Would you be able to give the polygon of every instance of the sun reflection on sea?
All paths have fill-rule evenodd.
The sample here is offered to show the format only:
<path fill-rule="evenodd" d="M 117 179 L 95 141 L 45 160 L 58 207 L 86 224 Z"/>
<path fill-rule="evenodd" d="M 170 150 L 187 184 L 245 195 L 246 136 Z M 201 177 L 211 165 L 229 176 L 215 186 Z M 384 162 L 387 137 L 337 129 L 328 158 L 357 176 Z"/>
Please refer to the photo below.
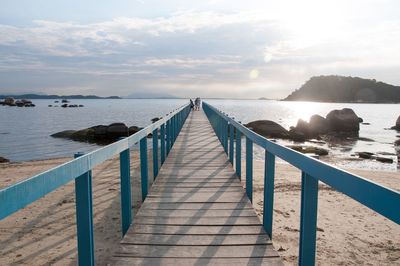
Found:
<path fill-rule="evenodd" d="M 301 119 L 308 122 L 311 116 L 317 113 L 317 112 L 320 108 L 319 107 L 320 103 L 308 102 L 292 102 L 291 105 L 287 106 L 291 109 L 291 113 L 289 118 L 288 116 L 289 124 L 290 124 L 294 126 L 296 125 L 298 120 Z"/>

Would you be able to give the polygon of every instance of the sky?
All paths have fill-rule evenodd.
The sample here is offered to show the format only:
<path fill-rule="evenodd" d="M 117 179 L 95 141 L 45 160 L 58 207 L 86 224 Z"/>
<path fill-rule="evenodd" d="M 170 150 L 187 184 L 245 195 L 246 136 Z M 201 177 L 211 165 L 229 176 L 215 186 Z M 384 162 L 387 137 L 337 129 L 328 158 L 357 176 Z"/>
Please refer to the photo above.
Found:
<path fill-rule="evenodd" d="M 181 97 L 252 98 L 283 98 L 302 85 L 312 76 L 327 75 L 344 75 L 375 79 L 400 86 L 400 0 L 338 0 L 332 1 L 314 0 L 290 1 L 286 0 L 274 1 L 225 1 L 221 0 L 183 1 L 125 0 L 121 1 L 89 0 L 84 1 L 36 0 L 0 0 L 0 94 L 12 93 L 79 94 L 114 95 L 125 96 L 136 93 L 168 94 Z"/>

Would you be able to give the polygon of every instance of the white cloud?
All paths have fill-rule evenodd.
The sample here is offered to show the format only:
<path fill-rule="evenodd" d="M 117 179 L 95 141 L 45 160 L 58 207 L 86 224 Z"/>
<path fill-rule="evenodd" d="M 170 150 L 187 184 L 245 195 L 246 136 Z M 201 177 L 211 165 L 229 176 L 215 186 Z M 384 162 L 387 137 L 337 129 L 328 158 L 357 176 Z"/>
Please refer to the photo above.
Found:
<path fill-rule="evenodd" d="M 134 83 L 135 88 L 158 89 L 224 95 L 229 91 L 238 96 L 253 97 L 266 96 L 269 91 L 280 92 L 282 97 L 302 84 L 312 75 L 331 74 L 359 75 L 400 84 L 400 79 L 397 74 L 400 70 L 400 19 L 380 17 L 380 21 L 369 8 L 360 15 L 355 6 L 350 13 L 345 2 L 328 3 L 329 10 L 318 1 L 303 2 L 288 10 L 284 7 L 290 3 L 286 1 L 278 4 L 250 1 L 255 7 L 242 9 L 242 4 L 236 3 L 238 11 L 227 12 L 186 10 L 151 18 L 127 17 L 118 17 L 106 21 L 85 23 L 36 20 L 29 27 L 0 25 L 0 77 L 3 81 L 0 88 L 7 87 L 38 89 L 54 86 L 56 76 L 64 88 L 96 88 L 99 94 L 107 94 L 107 90 L 113 86 L 122 95 L 130 94 Z M 211 6 L 224 5 L 226 1 L 212 1 Z M 23 74 L 25 79 L 7 78 Z M 40 78 L 41 82 L 29 82 L 30 78 L 36 81 Z"/>

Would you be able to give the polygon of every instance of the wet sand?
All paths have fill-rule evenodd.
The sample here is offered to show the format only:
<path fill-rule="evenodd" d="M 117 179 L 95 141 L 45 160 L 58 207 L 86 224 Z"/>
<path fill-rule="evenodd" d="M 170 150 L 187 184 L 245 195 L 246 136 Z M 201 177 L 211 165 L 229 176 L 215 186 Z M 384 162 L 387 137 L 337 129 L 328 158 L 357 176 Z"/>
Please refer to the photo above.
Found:
<path fill-rule="evenodd" d="M 320 183 L 317 242 L 317 265 L 400 265 L 400 226 L 386 219 L 344 195 L 335 191 Z M 62 187 L 16 213 L 0 221 L 0 265 L 20 264 L 25 265 L 76 265 L 76 235 L 74 181 Z M 105 265 L 121 239 L 119 184 L 119 164 L 118 157 L 105 162 L 94 169 L 93 174 L 95 246 L 95 257 L 97 265 Z M 276 171 L 273 243 L 287 265 L 297 264 L 300 208 L 300 172 L 295 168 L 285 164 L 277 164 Z M 27 177 L 41 172 L 72 158 L 63 158 L 50 160 L 0 164 L 0 187 L 3 188 Z M 351 171 L 396 190 L 400 190 L 400 177 L 398 172 L 377 172 L 357 170 Z M 254 206 L 258 214 L 262 213 L 263 171 L 263 161 L 254 161 Z M 132 200 L 135 213 L 140 203 L 140 184 L 138 160 L 138 153 L 131 152 L 132 174 Z"/>

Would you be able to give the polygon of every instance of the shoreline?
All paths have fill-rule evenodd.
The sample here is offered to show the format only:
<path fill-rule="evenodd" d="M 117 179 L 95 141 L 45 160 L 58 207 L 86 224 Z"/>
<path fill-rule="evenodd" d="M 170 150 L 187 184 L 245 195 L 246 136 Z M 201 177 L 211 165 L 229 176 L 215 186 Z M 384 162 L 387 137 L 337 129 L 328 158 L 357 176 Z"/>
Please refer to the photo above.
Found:
<path fill-rule="evenodd" d="M 317 239 L 317 264 L 340 265 L 357 265 L 361 264 L 380 265 L 391 265 L 400 263 L 400 226 L 379 215 L 344 195 L 331 189 L 320 182 Z M 48 263 L 64 265 L 76 265 L 76 236 L 74 190 L 74 182 L 71 182 L 16 213 L 0 221 L 0 233 L 2 241 L 0 245 L 0 265 L 17 264 L 30 265 L 32 260 L 41 265 Z M 100 265 L 107 265 L 108 259 L 121 239 L 119 193 L 119 159 L 115 157 L 96 167 L 93 172 L 93 190 L 95 245 L 96 262 Z M 276 168 L 274 207 L 273 242 L 275 248 L 283 258 L 285 265 L 292 265 L 297 263 L 300 212 L 300 191 L 301 187 L 300 170 L 288 165 L 277 163 Z M 39 160 L 16 163 L 0 164 L 0 188 L 2 188 L 65 162 L 73 158 L 66 157 L 48 160 Z M 396 172 L 388 172 L 361 170 L 348 170 L 398 191 L 400 190 L 400 175 Z M 264 161 L 254 160 L 254 198 L 253 205 L 260 218 L 262 214 Z M 135 214 L 140 204 L 140 175 L 138 151 L 131 151 L 132 183 L 132 201 Z M 245 176 L 245 164 L 242 162 L 242 176 Z M 152 182 L 151 170 L 148 182 Z M 151 160 L 149 160 L 149 169 L 152 169 Z M 149 152 L 149 158 L 153 155 Z"/>

